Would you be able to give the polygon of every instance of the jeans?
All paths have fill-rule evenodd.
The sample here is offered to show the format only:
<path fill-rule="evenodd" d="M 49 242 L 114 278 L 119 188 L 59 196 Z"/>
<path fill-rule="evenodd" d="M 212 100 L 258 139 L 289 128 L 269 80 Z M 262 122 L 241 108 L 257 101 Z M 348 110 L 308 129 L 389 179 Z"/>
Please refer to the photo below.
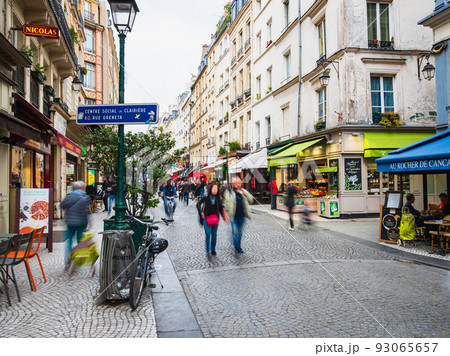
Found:
<path fill-rule="evenodd" d="M 80 243 L 83 233 L 86 229 L 88 225 L 68 225 L 67 228 L 65 239 L 66 244 L 65 249 L 66 250 L 65 257 L 65 264 L 68 265 L 69 263 L 69 254 L 73 247 L 73 238 L 76 233 L 77 241 L 77 243 Z"/>
<path fill-rule="evenodd" d="M 237 252 L 241 250 L 241 243 L 242 233 L 245 221 L 245 217 L 235 217 L 232 221 L 231 225 L 232 229 L 233 243 L 234 248 Z"/>
<path fill-rule="evenodd" d="M 277 194 L 270 194 L 271 208 L 271 210 L 276 210 L 276 204 Z"/>
<path fill-rule="evenodd" d="M 169 217 L 168 206 L 168 198 L 166 197 L 164 197 L 164 206 L 166 217 Z M 177 201 L 175 197 L 174 196 L 172 200 L 173 206 L 173 214 L 174 214 L 176 209 L 177 203 Z"/>
<path fill-rule="evenodd" d="M 184 197 L 184 201 L 186 205 L 189 205 L 189 192 L 185 192 L 183 193 Z"/>
<path fill-rule="evenodd" d="M 206 254 L 210 254 L 215 251 L 216 246 L 217 238 L 218 225 L 211 225 L 211 226 L 206 223 L 206 219 L 203 219 L 203 223 L 205 231 L 206 239 L 205 238 L 206 244 Z"/>
<path fill-rule="evenodd" d="M 293 215 L 293 206 L 289 206 L 288 209 L 289 217 L 290 227 L 293 228 L 294 228 Z"/>
<path fill-rule="evenodd" d="M 115 197 L 116 199 L 115 195 L 111 194 L 108 197 L 108 211 L 109 215 L 111 212 L 113 201 L 115 206 Z"/>

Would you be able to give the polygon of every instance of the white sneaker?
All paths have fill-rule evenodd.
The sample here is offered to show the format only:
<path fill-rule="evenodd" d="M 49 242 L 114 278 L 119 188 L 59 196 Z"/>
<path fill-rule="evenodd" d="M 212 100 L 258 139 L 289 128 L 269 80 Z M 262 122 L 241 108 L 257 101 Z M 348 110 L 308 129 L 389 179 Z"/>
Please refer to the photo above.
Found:
<path fill-rule="evenodd" d="M 290 227 L 289 226 L 288 230 L 293 231 L 294 231 L 294 228 Z"/>

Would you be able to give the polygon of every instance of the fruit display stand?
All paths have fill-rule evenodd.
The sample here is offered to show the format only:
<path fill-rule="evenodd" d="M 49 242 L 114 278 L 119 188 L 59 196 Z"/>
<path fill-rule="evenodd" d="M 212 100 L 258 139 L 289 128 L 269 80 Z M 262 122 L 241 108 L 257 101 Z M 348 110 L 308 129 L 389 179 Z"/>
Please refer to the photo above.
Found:
<path fill-rule="evenodd" d="M 303 208 L 305 204 L 309 207 L 310 211 L 315 212 L 319 211 L 318 210 L 320 198 L 314 197 L 303 197 L 299 195 L 294 196 L 295 201 L 295 205 L 293 209 L 294 214 L 295 213 L 299 213 L 303 212 Z M 277 210 L 286 211 L 288 211 L 288 209 L 285 205 L 285 201 L 287 196 L 283 194 L 279 194 L 277 197 Z"/>

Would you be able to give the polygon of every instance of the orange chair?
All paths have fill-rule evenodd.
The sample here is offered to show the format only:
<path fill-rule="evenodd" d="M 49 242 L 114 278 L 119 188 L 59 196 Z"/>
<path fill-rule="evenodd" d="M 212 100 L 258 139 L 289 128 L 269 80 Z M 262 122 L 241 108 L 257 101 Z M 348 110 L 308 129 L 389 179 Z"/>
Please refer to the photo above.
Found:
<path fill-rule="evenodd" d="M 8 254 L 6 258 L 11 258 L 15 256 L 19 259 L 24 258 L 29 279 L 32 291 L 37 291 L 35 284 L 28 260 L 36 256 L 38 259 L 44 280 L 46 283 L 46 278 L 40 258 L 38 253 L 39 249 L 42 239 L 45 228 L 45 226 L 34 230 L 32 240 L 29 248 L 25 251 L 13 251 Z M 35 249 L 32 248 L 37 241 L 37 245 Z"/>

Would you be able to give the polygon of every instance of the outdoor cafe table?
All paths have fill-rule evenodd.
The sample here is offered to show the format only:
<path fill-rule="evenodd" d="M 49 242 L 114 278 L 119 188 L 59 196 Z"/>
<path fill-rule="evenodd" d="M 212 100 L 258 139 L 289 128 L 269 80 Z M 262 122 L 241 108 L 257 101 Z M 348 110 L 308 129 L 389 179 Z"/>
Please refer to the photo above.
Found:
<path fill-rule="evenodd" d="M 9 233 L 7 234 L 0 234 L 0 240 L 10 239 L 11 238 L 17 235 L 16 233 Z"/>
<path fill-rule="evenodd" d="M 440 242 L 440 246 L 442 250 L 443 247 L 443 242 L 440 237 L 439 234 L 439 227 L 444 224 L 447 223 L 449 223 L 449 221 L 443 220 L 430 220 L 428 221 L 424 221 L 424 224 L 431 225 L 439 226 L 438 227 L 438 235 Z"/>

